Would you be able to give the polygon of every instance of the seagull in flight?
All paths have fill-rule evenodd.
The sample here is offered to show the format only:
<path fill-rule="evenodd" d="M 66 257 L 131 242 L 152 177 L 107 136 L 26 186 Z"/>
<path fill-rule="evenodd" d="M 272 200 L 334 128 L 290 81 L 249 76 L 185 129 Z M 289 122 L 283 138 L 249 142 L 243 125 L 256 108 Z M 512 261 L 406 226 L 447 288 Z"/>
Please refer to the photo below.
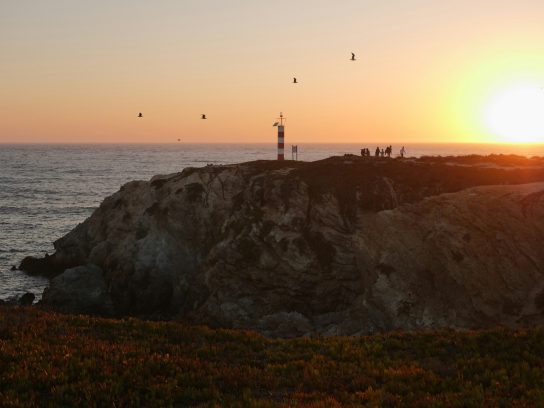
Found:
<path fill-rule="evenodd" d="M 201 114 L 201 119 L 207 119 L 205 114 Z"/>
<path fill-rule="evenodd" d="M 137 117 L 140 118 L 144 117 L 142 116 L 144 115 L 140 112 Z"/>
<path fill-rule="evenodd" d="M 298 83 L 297 80 L 297 79 L 295 76 L 293 79 L 293 83 L 296 83 L 294 84 Z"/>
<path fill-rule="evenodd" d="M 273 125 L 273 127 L 280 125 L 279 124 L 279 122 L 275 122 Z"/>
<path fill-rule="evenodd" d="M 353 61 L 355 61 L 356 60 L 355 55 L 352 51 L 351 54 L 352 55 L 350 60 Z"/>

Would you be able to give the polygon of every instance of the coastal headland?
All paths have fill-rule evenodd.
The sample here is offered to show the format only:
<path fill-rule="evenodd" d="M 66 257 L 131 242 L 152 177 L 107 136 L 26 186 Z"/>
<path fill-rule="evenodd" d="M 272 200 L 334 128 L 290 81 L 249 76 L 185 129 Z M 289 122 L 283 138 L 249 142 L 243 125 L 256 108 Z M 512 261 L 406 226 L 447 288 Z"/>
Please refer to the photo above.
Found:
<path fill-rule="evenodd" d="M 217 327 L 251 329 L 276 338 L 309 335 L 361 335 L 384 331 L 447 328 L 465 329 L 484 328 L 500 325 L 516 327 L 544 322 L 544 159 L 507 156 L 424 157 L 417 159 L 364 158 L 348 155 L 314 162 L 258 161 L 232 165 L 188 168 L 179 173 L 126 183 L 118 192 L 107 198 L 91 216 L 55 243 L 56 253 L 43 259 L 26 258 L 20 269 L 49 276 L 52 284 L 43 294 L 42 307 L 66 312 L 168 319 Z"/>

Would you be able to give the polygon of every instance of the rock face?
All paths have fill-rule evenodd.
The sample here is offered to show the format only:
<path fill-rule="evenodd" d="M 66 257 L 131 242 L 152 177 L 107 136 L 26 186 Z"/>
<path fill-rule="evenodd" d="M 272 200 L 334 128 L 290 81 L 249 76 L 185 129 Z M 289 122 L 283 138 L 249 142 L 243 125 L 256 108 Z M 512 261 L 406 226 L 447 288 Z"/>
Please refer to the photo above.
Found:
<path fill-rule="evenodd" d="M 57 276 L 43 295 L 43 305 L 69 311 L 141 316 L 162 316 L 215 326 L 255 329 L 270 336 L 293 336 L 309 334 L 364 334 L 383 330 L 445 327 L 471 328 L 502 324 L 511 326 L 544 322 L 544 160 L 519 159 L 499 157 L 429 158 L 414 160 L 339 157 L 313 163 L 262 161 L 229 166 L 212 166 L 125 184 L 119 192 L 107 198 L 91 217 L 55 243 L 56 253 L 50 257 L 56 270 L 80 265 Z"/>

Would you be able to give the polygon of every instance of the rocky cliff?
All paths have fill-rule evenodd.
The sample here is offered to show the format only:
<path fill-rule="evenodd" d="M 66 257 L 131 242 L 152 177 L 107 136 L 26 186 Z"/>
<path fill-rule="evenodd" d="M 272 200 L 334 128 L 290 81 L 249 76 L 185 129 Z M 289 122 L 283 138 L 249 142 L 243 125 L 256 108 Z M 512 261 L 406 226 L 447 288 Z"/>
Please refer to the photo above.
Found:
<path fill-rule="evenodd" d="M 184 169 L 181 173 L 128 183 L 102 203 L 92 216 L 54 244 L 57 252 L 46 259 L 27 263 L 28 269 L 56 275 L 43 296 L 43 306 L 73 312 L 172 318 L 215 326 L 255 329 L 270 336 L 292 336 L 310 334 L 364 334 L 383 330 L 446 327 L 471 328 L 502 324 L 512 326 L 544 322 L 544 160 L 507 157 L 422 158 L 409 160 L 365 158 L 346 156 L 311 163 L 262 161 L 234 165 Z"/>

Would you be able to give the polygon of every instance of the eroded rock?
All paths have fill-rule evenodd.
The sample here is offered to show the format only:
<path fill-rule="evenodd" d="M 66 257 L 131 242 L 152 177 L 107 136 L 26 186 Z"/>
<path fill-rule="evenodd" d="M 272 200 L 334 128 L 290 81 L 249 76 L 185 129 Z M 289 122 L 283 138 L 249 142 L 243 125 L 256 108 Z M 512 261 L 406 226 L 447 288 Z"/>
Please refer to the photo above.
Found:
<path fill-rule="evenodd" d="M 262 161 L 229 166 L 208 166 L 171 175 L 154 177 L 150 182 L 130 182 L 102 203 L 90 218 L 55 243 L 55 266 L 94 265 L 67 271 L 53 280 L 51 286 L 44 294 L 45 305 L 69 311 L 141 316 L 167 316 L 185 321 L 215 326 L 255 329 L 271 336 L 362 334 L 394 329 L 422 329 L 440 327 L 470 328 L 501 324 L 513 326 L 544 321 L 544 272 L 544 162 L 540 159 L 515 161 L 515 166 L 506 166 L 507 160 L 481 157 L 410 160 L 335 158 L 313 163 Z"/>

